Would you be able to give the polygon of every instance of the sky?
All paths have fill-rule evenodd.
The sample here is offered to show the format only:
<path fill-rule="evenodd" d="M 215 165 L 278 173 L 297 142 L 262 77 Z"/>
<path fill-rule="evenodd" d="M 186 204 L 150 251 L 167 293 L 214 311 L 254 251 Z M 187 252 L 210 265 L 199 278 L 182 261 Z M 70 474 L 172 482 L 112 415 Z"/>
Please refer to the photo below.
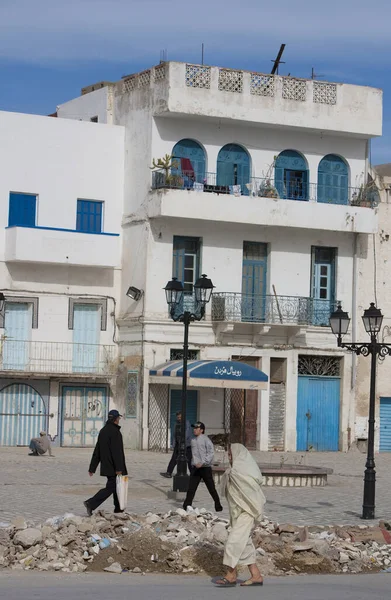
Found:
<path fill-rule="evenodd" d="M 384 95 L 383 137 L 372 141 L 371 148 L 372 165 L 391 161 L 391 0 L 236 0 L 98 0 L 0 0 L 0 110 L 42 114 L 55 112 L 56 106 L 79 95 L 82 87 L 103 80 L 116 81 L 124 75 L 140 71 L 158 63 L 162 49 L 166 51 L 168 60 L 199 63 L 201 59 L 201 44 L 205 47 L 205 64 L 269 73 L 281 43 L 287 44 L 279 74 L 310 78 L 312 67 L 321 79 L 383 88 Z"/>

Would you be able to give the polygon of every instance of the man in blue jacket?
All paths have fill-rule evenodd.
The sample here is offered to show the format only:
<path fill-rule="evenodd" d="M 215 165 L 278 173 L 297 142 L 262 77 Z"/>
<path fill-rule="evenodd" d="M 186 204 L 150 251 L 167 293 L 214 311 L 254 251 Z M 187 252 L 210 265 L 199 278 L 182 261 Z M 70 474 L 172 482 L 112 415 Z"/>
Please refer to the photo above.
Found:
<path fill-rule="evenodd" d="M 106 487 L 98 491 L 96 495 L 83 502 L 90 517 L 93 511 L 97 508 L 108 498 L 113 494 L 114 498 L 114 512 L 118 513 L 122 512 L 116 491 L 116 475 L 127 475 L 122 434 L 121 433 L 119 423 L 121 416 L 117 410 L 111 410 L 108 414 L 108 419 L 105 425 L 99 433 L 98 439 L 93 453 L 89 469 L 89 474 L 92 478 L 100 462 L 100 475 L 108 478 Z"/>
<path fill-rule="evenodd" d="M 181 430 L 182 415 L 180 411 L 176 413 L 176 421 L 174 433 L 174 446 L 173 453 L 167 468 L 167 471 L 160 473 L 163 477 L 172 478 L 172 474 L 174 469 L 177 464 L 180 446 Z M 186 421 L 186 456 L 189 470 L 190 474 L 192 469 L 191 463 L 192 459 L 191 446 L 191 441 L 193 436 L 191 426 L 189 421 Z"/>

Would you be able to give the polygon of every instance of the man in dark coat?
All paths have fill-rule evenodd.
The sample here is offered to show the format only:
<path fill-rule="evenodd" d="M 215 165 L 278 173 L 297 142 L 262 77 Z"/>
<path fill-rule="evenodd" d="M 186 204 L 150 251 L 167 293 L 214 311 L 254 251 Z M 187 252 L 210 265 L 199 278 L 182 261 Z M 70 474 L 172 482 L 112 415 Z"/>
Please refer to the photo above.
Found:
<path fill-rule="evenodd" d="M 123 512 L 120 508 L 118 497 L 116 491 L 116 475 L 127 475 L 122 435 L 120 431 L 119 421 L 122 415 L 116 410 L 111 410 L 108 415 L 108 419 L 105 425 L 99 433 L 98 439 L 93 453 L 89 469 L 89 474 L 92 478 L 100 462 L 100 475 L 107 477 L 107 482 L 106 487 L 98 491 L 96 495 L 83 502 L 88 514 L 92 516 L 92 511 L 99 507 L 112 493 L 114 497 L 114 512 L 117 513 Z"/>

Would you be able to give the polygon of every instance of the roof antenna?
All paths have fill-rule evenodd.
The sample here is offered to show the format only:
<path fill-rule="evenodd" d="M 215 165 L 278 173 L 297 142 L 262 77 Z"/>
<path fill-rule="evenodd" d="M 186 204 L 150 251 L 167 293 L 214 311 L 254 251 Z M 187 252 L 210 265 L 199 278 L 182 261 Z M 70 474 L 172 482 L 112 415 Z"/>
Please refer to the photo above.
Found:
<path fill-rule="evenodd" d="M 323 75 L 319 75 L 315 73 L 314 67 L 312 67 L 311 75 L 311 79 L 314 80 L 318 78 L 322 78 L 325 76 Z"/>
<path fill-rule="evenodd" d="M 281 64 L 285 64 L 285 62 L 280 60 L 284 51 L 286 44 L 281 44 L 278 54 L 276 58 L 277 59 L 270 61 L 274 63 L 271 73 L 272 75 L 277 74 L 278 76 L 279 70 L 279 65 Z"/>
<path fill-rule="evenodd" d="M 165 49 L 160 51 L 160 64 L 167 62 L 167 50 Z"/>
<path fill-rule="evenodd" d="M 204 65 L 204 43 L 202 43 L 202 57 L 201 64 Z"/>

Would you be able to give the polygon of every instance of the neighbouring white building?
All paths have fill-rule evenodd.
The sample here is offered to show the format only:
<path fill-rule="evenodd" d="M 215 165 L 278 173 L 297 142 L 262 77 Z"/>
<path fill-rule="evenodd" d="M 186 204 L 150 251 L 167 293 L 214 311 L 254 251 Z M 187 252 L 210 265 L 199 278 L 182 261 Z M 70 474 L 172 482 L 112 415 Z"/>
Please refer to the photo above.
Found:
<path fill-rule="evenodd" d="M 346 450 L 355 438 L 356 415 L 354 379 L 356 365 L 350 353 L 339 350 L 328 326 L 329 315 L 339 300 L 358 322 L 357 305 L 359 262 L 366 255 L 360 244 L 378 231 L 378 216 L 373 193 L 367 189 L 370 138 L 382 135 L 382 92 L 368 87 L 312 81 L 197 65 L 169 62 L 114 83 L 103 82 L 83 89 L 80 97 L 57 107 L 57 119 L 41 119 L 47 128 L 58 127 L 82 155 L 80 175 L 72 176 L 71 207 L 79 198 L 104 201 L 104 216 L 112 211 L 107 232 L 119 234 L 118 262 L 99 268 L 99 261 L 108 261 L 112 248 L 101 248 L 94 264 L 73 266 L 75 277 L 81 267 L 80 282 L 63 280 L 57 285 L 64 298 L 82 293 L 114 298 L 107 312 L 119 346 L 110 387 L 114 404 L 126 412 L 124 426 L 127 446 L 164 451 L 169 446 L 173 421 L 181 402 L 180 381 L 183 335 L 183 325 L 170 319 L 163 288 L 173 275 L 185 285 L 184 309 L 195 310 L 193 284 L 205 272 L 216 286 L 204 319 L 190 324 L 190 363 L 188 418 L 204 420 L 209 434 L 230 433 L 231 438 L 263 450 Z M 229 369 L 228 360 L 262 370 L 264 382 L 258 388 L 242 376 L 240 368 Z M 40 226 L 75 228 L 74 223 L 57 225 L 65 201 L 56 201 L 55 225 L 38 220 Z M 90 155 L 81 146 L 77 129 L 95 146 Z M 38 278 L 24 275 L 22 288 L 36 290 Z M 7 182 L 2 197 L 14 191 L 38 193 Z M 55 276 L 69 271 L 66 262 L 61 258 L 52 269 Z M 125 296 L 130 285 L 142 292 L 137 302 Z M 4 232 L 18 240 L 19 228 L 9 228 Z M 42 160 L 39 165 L 43 178 L 48 166 Z M 66 404 L 53 399 L 61 414 Z M 208 376 L 201 380 L 196 372 L 202 368 Z M 99 243 L 106 243 L 105 236 L 91 236 Z M 61 170 L 62 182 L 69 184 L 65 169 Z M 103 342 L 103 331 L 99 343 L 111 345 L 113 336 Z M 46 276 L 44 291 L 53 290 Z M 227 374 L 213 379 L 213 370 Z M 7 288 L 16 285 L 10 274 Z M 67 233 L 73 239 L 85 234 Z"/>
<path fill-rule="evenodd" d="M 379 341 L 391 345 L 391 311 L 390 288 L 391 238 L 391 163 L 372 168 L 371 174 L 378 190 L 380 201 L 378 207 L 379 228 L 377 232 L 370 236 L 359 236 L 359 251 L 361 258 L 359 262 L 359 280 L 357 314 L 358 327 L 354 333 L 354 340 L 360 342 L 366 342 L 370 340 L 363 326 L 361 316 L 372 301 L 380 308 L 383 314 L 383 324 L 379 337 Z M 383 359 L 379 359 L 377 364 L 375 430 L 375 451 L 391 452 L 391 382 L 389 374 L 391 363 L 390 356 Z M 362 450 L 366 449 L 368 434 L 369 396 L 370 374 L 370 357 L 358 356 L 354 362 L 354 372 L 356 395 L 356 427 L 355 432 L 358 445 Z"/>
<path fill-rule="evenodd" d="M 205 319 L 190 326 L 191 359 L 205 361 L 239 361 L 258 368 L 269 377 L 265 390 L 232 390 L 229 381 L 205 388 L 190 377 L 188 416 L 205 421 L 209 433 L 231 432 L 232 437 L 262 450 L 347 450 L 355 436 L 355 403 L 351 354 L 338 350 L 327 321 L 338 300 L 354 315 L 358 286 L 358 236 L 365 240 L 378 231 L 378 218 L 372 195 L 366 192 L 370 138 L 382 135 L 382 92 L 368 87 L 312 81 L 204 66 L 170 62 L 113 83 L 104 82 L 82 89 L 82 96 L 58 107 L 58 117 L 121 125 L 125 128 L 125 152 L 122 284 L 119 325 L 120 352 L 125 365 L 140 372 L 140 393 L 137 418 L 140 448 L 166 449 L 175 413 L 180 406 L 180 377 L 180 365 L 184 326 L 169 317 L 163 288 L 172 275 L 185 282 L 185 307 L 191 307 L 194 281 L 205 272 L 216 286 Z M 130 284 L 144 292 L 136 303 L 125 296 Z M 164 168 L 150 170 L 162 158 Z M 173 156 L 164 167 L 164 155 Z"/>
<path fill-rule="evenodd" d="M 0 315 L 0 445 L 25 445 L 43 429 L 47 429 L 55 443 L 67 446 L 93 445 L 105 418 L 116 381 L 118 296 L 121 284 L 121 218 L 123 210 L 123 163 L 124 129 L 120 127 L 97 127 L 91 124 L 32 115 L 0 112 L 0 159 L 2 166 L 0 185 L 0 289 L 5 295 L 5 307 Z"/>

